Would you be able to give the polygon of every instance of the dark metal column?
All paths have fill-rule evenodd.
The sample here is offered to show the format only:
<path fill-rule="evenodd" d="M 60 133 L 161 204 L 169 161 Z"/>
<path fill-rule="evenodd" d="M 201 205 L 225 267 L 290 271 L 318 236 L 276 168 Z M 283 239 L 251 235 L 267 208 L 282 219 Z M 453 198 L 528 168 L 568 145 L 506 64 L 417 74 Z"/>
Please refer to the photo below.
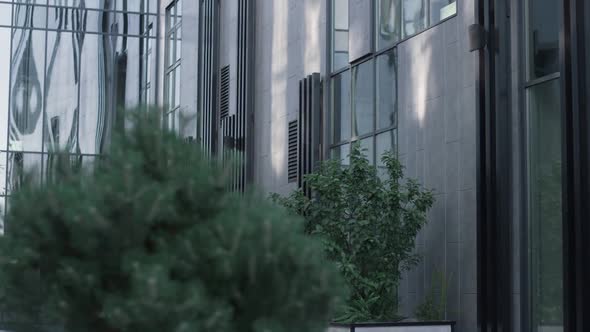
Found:
<path fill-rule="evenodd" d="M 479 70 L 477 84 L 479 99 L 477 117 L 478 138 L 477 147 L 477 194 L 478 218 L 477 231 L 478 253 L 478 330 L 494 332 L 512 331 L 512 241 L 511 237 L 512 217 L 512 183 L 511 160 L 512 151 L 511 130 L 511 98 L 510 41 L 509 2 L 501 0 L 482 0 L 477 3 L 477 21 L 485 33 L 485 47 L 479 49 Z"/>

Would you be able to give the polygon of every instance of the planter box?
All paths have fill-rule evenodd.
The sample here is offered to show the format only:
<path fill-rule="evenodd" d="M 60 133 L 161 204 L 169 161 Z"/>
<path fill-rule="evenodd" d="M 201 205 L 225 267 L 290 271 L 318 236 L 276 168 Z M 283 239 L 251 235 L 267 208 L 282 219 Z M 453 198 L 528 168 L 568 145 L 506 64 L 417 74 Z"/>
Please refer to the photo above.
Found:
<path fill-rule="evenodd" d="M 407 322 L 385 323 L 366 323 L 344 324 L 332 324 L 328 330 L 328 332 L 454 332 L 455 328 L 455 322 L 451 321 L 442 321 L 438 322 Z"/>

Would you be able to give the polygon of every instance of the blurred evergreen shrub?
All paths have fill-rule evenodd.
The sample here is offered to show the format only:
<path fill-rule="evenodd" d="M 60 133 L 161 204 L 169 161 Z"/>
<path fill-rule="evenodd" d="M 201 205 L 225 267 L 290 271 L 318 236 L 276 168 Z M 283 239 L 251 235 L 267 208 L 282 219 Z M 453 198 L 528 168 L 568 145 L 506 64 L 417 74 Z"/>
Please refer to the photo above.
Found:
<path fill-rule="evenodd" d="M 199 152 L 197 147 L 182 141 L 173 134 L 161 131 L 157 115 L 135 115 L 132 127 L 127 133 L 114 139 L 109 155 L 93 165 L 93 170 L 83 169 L 66 155 L 57 156 L 51 185 L 24 185 L 12 198 L 6 221 L 6 235 L 0 238 L 0 301 L 9 314 L 7 318 L 21 323 L 11 326 L 13 330 L 40 330 L 38 323 L 48 326 L 58 326 L 68 332 L 206 331 L 281 332 L 322 331 L 333 316 L 333 309 L 344 287 L 336 267 L 325 259 L 320 241 L 304 234 L 303 221 L 253 194 L 238 195 L 228 192 L 223 169 Z"/>

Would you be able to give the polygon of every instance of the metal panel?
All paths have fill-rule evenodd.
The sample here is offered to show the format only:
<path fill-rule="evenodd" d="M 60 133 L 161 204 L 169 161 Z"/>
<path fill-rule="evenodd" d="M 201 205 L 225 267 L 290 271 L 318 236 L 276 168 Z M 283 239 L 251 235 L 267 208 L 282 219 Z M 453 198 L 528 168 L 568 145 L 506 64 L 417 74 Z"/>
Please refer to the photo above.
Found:
<path fill-rule="evenodd" d="M 217 108 L 217 79 L 219 39 L 219 5 L 218 0 L 201 0 L 200 21 L 201 30 L 199 63 L 200 73 L 199 81 L 201 82 L 199 90 L 199 98 L 200 102 L 199 109 L 199 136 L 204 152 L 211 156 L 216 153 L 218 119 Z"/>
<path fill-rule="evenodd" d="M 298 156 L 298 186 L 304 190 L 309 195 L 311 194 L 304 184 L 304 176 L 313 172 L 318 166 L 321 159 L 321 130 L 322 126 L 321 107 L 321 81 L 319 73 L 315 73 L 300 81 L 299 94 L 299 117 L 298 121 L 299 125 L 298 136 L 299 141 Z"/>
<path fill-rule="evenodd" d="M 253 2 L 245 0 L 239 0 L 238 5 L 237 40 L 237 53 L 236 70 L 237 74 L 236 85 L 236 113 L 229 117 L 229 69 L 223 68 L 221 74 L 220 110 L 221 114 L 222 147 L 224 162 L 230 169 L 230 189 L 239 192 L 244 192 L 247 184 L 250 180 L 251 167 L 248 156 L 252 153 L 251 134 L 252 129 L 249 125 L 249 120 L 252 116 L 252 83 L 252 68 L 253 58 L 251 53 L 253 42 L 253 22 L 252 18 Z"/>

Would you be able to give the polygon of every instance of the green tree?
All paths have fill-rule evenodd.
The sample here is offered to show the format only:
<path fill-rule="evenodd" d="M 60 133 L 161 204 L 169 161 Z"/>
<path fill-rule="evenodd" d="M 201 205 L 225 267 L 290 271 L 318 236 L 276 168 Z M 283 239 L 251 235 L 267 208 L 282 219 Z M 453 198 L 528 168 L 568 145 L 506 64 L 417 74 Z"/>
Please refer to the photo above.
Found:
<path fill-rule="evenodd" d="M 44 187 L 26 185 L 13 196 L 7 218 L 7 234 L 0 238 L 0 295 L 3 305 L 10 311 L 12 319 L 24 323 L 13 327 L 15 331 L 33 329 L 31 321 L 62 327 L 68 332 L 231 331 L 259 332 L 266 331 L 322 331 L 332 316 L 332 310 L 343 288 L 337 268 L 325 260 L 320 242 L 303 234 L 302 221 L 263 199 L 250 194 L 243 196 L 228 193 L 222 170 L 201 154 L 195 146 L 180 141 L 175 135 L 160 131 L 156 116 L 139 116 L 128 134 L 115 139 L 109 155 L 90 171 L 77 171 L 79 163 L 71 164 L 68 157 L 57 158 L 56 173 L 60 180 Z"/>
<path fill-rule="evenodd" d="M 349 296 L 344 307 L 337 320 L 347 322 L 395 320 L 399 317 L 397 313 L 397 290 L 402 271 L 409 268 L 418 262 L 419 258 L 414 252 L 415 237 L 427 220 L 427 212 L 434 202 L 432 193 L 422 188 L 414 179 L 404 179 L 402 166 L 393 153 L 387 153 L 382 156 L 386 176 L 384 180 L 378 177 L 375 167 L 370 165 L 357 144 L 351 151 L 349 166 L 343 167 L 339 161 L 332 160 L 323 163 L 317 172 L 306 177 L 305 182 L 313 193 L 312 198 L 307 197 L 301 190 L 294 191 L 289 197 L 271 196 L 274 200 L 288 209 L 305 217 L 305 232 L 321 239 L 329 259 L 336 262 L 350 290 Z"/>

